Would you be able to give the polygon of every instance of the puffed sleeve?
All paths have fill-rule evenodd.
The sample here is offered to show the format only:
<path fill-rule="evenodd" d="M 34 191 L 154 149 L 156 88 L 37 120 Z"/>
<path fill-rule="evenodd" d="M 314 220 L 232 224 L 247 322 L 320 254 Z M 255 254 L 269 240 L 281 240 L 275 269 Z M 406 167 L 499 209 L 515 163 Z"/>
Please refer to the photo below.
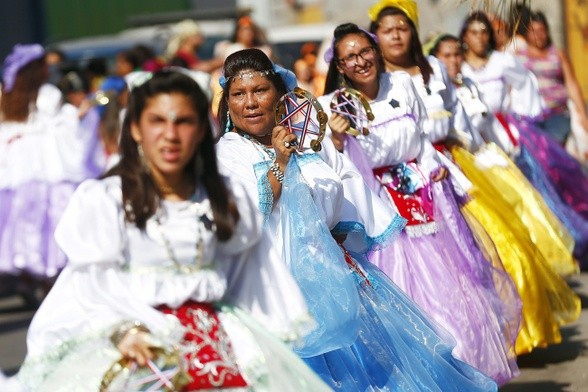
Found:
<path fill-rule="evenodd" d="M 73 196 L 56 230 L 56 241 L 70 260 L 32 320 L 27 337 L 28 354 L 32 356 L 52 355 L 72 347 L 72 343 L 90 339 L 103 341 L 104 348 L 111 346 L 108 338 L 118 323 L 135 319 L 146 325 L 156 337 L 166 344 L 171 344 L 181 337 L 182 328 L 176 318 L 166 317 L 131 291 L 129 281 L 129 273 L 122 268 L 125 249 L 124 225 L 120 203 L 116 197 L 121 191 L 116 177 L 103 180 L 89 180 L 81 184 Z"/>
<path fill-rule="evenodd" d="M 232 179 L 239 179 L 239 183 L 244 187 L 244 191 L 266 218 L 271 214 L 272 208 L 274 203 L 272 190 L 267 175 L 270 163 L 262 161 L 256 150 L 250 147 L 248 142 L 244 142 L 239 135 L 229 132 L 222 137 L 216 145 L 216 152 L 220 172 L 225 176 Z"/>
<path fill-rule="evenodd" d="M 124 215 L 121 205 L 122 196 L 120 188 L 116 186 L 110 181 L 88 180 L 81 184 L 73 195 L 55 231 L 55 238 L 58 244 L 68 258 L 70 265 L 75 266 L 97 263 L 114 264 L 124 262 Z"/>
<path fill-rule="evenodd" d="M 219 242 L 217 251 L 223 255 L 234 255 L 254 246 L 260 239 L 263 227 L 264 217 L 257 206 L 251 191 L 248 187 L 247 184 L 233 176 L 233 178 L 226 177 L 225 180 L 230 191 L 239 213 L 239 219 L 232 236 L 227 242 Z"/>
<path fill-rule="evenodd" d="M 455 126 L 454 122 L 455 120 L 456 111 L 459 104 L 456 93 L 455 88 L 447 72 L 446 68 L 443 63 L 442 63 L 433 56 L 429 56 L 428 58 L 430 62 L 435 61 L 436 65 L 434 67 L 435 72 L 438 72 L 441 77 L 441 80 L 445 87 L 444 89 L 440 90 L 440 94 L 442 98 L 445 109 L 446 110 L 451 113 L 450 122 L 450 132 Z"/>
<path fill-rule="evenodd" d="M 454 122 L 454 127 L 450 132 L 451 136 L 455 135 L 456 138 L 464 144 L 464 147 L 470 151 L 476 151 L 484 144 L 484 140 L 477 128 L 473 124 L 466 112 L 462 103 L 458 101 L 455 109 Z"/>
<path fill-rule="evenodd" d="M 410 92 L 409 97 L 410 106 L 417 123 L 418 127 L 422 130 L 421 135 L 421 150 L 416 159 L 424 170 L 426 175 L 430 175 L 435 170 L 441 166 L 440 162 L 435 149 L 424 131 L 424 123 L 427 118 L 426 108 L 419 96 L 413 82 L 406 86 L 407 92 Z"/>
<path fill-rule="evenodd" d="M 337 173 L 341 180 L 344 196 L 342 205 L 339 210 L 339 222 L 332 231 L 335 234 L 343 234 L 347 236 L 345 242 L 345 247 L 361 254 L 385 246 L 395 239 L 405 225 L 405 220 L 397 214 L 397 212 L 381 199 L 366 183 L 362 175 L 354 164 L 346 155 L 338 153 L 331 141 L 327 138 L 323 143 L 323 148 L 320 153 L 324 161 Z"/>
<path fill-rule="evenodd" d="M 504 53 L 504 76 L 510 87 L 510 111 L 518 115 L 533 118 L 539 116 L 542 112 L 545 104 L 539 92 L 538 85 L 536 78 L 531 71 L 527 70 L 521 62 L 513 55 L 509 53 Z"/>

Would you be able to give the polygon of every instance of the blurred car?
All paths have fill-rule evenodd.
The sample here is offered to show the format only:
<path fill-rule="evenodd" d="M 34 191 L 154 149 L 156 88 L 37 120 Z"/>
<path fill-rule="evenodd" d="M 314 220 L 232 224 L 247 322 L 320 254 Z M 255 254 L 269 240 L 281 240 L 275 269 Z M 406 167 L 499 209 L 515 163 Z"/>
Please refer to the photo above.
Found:
<path fill-rule="evenodd" d="M 109 67 L 113 66 L 117 54 L 136 45 L 145 45 L 153 50 L 156 55 L 162 55 L 173 32 L 174 23 L 164 24 L 126 29 L 116 34 L 87 37 L 57 42 L 50 45 L 63 51 L 67 59 L 68 65 L 76 65 L 82 68 L 94 59 L 102 59 L 106 61 Z M 227 39 L 232 32 L 233 20 L 197 21 L 202 30 L 206 40 L 198 54 L 203 59 L 212 58 L 214 45 L 221 40 Z"/>

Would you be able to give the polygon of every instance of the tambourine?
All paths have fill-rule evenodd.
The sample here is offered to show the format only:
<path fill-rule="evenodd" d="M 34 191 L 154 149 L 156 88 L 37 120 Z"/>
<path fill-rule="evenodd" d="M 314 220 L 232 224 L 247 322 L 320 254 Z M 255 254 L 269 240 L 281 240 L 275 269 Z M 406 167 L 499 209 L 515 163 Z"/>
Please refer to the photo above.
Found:
<path fill-rule="evenodd" d="M 100 387 L 100 392 L 146 391 L 179 391 L 192 380 L 185 371 L 184 360 L 178 350 L 168 351 L 161 348 L 152 348 L 154 355 L 154 359 L 148 361 L 147 365 L 143 367 L 139 367 L 136 362 L 126 358 L 116 361 L 104 375 Z"/>
<path fill-rule="evenodd" d="M 296 87 L 291 91 L 283 95 L 280 99 L 275 108 L 275 114 L 276 124 L 285 126 L 290 132 L 296 134 L 297 140 L 295 147 L 300 152 L 309 148 L 316 152 L 320 151 L 322 147 L 321 143 L 325 136 L 327 116 L 317 99 L 309 92 L 303 89 Z"/>
<path fill-rule="evenodd" d="M 353 136 L 364 135 L 369 135 L 369 123 L 375 118 L 368 101 L 360 91 L 348 87 L 344 87 L 334 92 L 330 105 L 331 111 L 347 118 L 350 123 L 350 128 L 345 132 Z"/>

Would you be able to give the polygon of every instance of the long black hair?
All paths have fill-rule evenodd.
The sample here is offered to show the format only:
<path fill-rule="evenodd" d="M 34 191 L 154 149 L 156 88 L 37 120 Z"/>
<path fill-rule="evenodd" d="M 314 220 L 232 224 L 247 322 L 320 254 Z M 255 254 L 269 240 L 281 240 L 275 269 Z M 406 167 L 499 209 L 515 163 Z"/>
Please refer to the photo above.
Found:
<path fill-rule="evenodd" d="M 488 17 L 485 12 L 480 11 L 476 11 L 472 13 L 465 19 L 461 29 L 459 37 L 463 46 L 464 43 L 464 38 L 468 28 L 474 22 L 479 22 L 483 24 L 487 30 L 489 35 L 489 41 L 487 51 L 490 52 L 496 49 L 496 41 L 491 23 Z"/>
<path fill-rule="evenodd" d="M 153 74 L 152 79 L 131 90 L 127 111 L 123 122 L 120 145 L 120 161 L 102 177 L 120 176 L 122 181 L 123 204 L 125 208 L 125 218 L 141 229 L 145 228 L 147 220 L 154 214 L 160 205 L 161 197 L 160 191 L 150 173 L 144 168 L 139 154 L 137 142 L 133 138 L 131 132 L 131 124 L 137 124 L 150 99 L 160 94 L 180 93 L 188 98 L 192 104 L 205 131 L 205 135 L 195 154 L 185 168 L 188 175 L 194 176 L 197 182 L 202 183 L 209 197 L 216 227 L 216 236 L 223 242 L 231 237 L 236 223 L 239 217 L 238 211 L 218 170 L 212 130 L 209 118 L 208 100 L 198 84 L 190 77 L 177 71 L 163 70 Z"/>
<path fill-rule="evenodd" d="M 460 44 L 460 42 L 459 38 L 453 35 L 449 34 L 443 34 L 441 35 L 435 39 L 434 44 L 428 53 L 436 58 L 442 43 L 449 42 L 454 42 L 458 44 Z M 462 50 L 461 45 L 459 48 L 460 52 Z"/>
<path fill-rule="evenodd" d="M 532 12 L 529 16 L 529 23 L 536 22 L 542 23 L 545 27 L 547 34 L 547 47 L 551 46 L 552 42 L 549 25 L 548 21 L 544 13 L 540 11 L 535 11 L 537 12 Z"/>
<path fill-rule="evenodd" d="M 410 51 L 410 60 L 412 64 L 418 66 L 422 75 L 425 85 L 428 85 L 431 76 L 434 72 L 432 67 L 423 52 L 422 46 L 416 26 L 411 18 L 409 18 L 405 12 L 399 8 L 391 6 L 382 9 L 378 15 L 376 20 L 370 23 L 370 32 L 375 34 L 379 27 L 382 19 L 387 16 L 401 15 L 405 17 L 411 30 Z"/>
<path fill-rule="evenodd" d="M 347 36 L 353 34 L 365 37 L 376 52 L 376 64 L 378 71 L 378 73 L 385 72 L 385 67 L 381 51 L 374 37 L 353 23 L 347 23 L 337 26 L 333 33 L 332 50 L 333 57 L 330 62 L 326 78 L 324 93 L 327 94 L 341 87 L 340 84 L 341 77 L 337 65 L 339 56 L 338 51 L 338 47 L 341 40 Z M 353 87 L 352 83 L 344 74 L 343 77 L 346 83 Z"/>

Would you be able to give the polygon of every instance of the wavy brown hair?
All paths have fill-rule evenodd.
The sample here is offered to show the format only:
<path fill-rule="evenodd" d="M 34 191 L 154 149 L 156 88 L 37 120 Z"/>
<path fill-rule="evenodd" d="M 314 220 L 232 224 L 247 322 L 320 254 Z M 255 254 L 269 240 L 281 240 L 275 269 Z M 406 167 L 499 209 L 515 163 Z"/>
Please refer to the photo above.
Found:
<path fill-rule="evenodd" d="M 44 58 L 40 58 L 29 63 L 20 69 L 16 76 L 13 88 L 10 92 L 3 91 L 0 106 L 3 121 L 14 121 L 23 122 L 27 121 L 31 107 L 36 101 L 40 87 L 48 80 L 48 72 L 45 60 Z"/>
<path fill-rule="evenodd" d="M 215 151 L 212 129 L 209 118 L 209 109 L 208 100 L 197 83 L 187 75 L 172 70 L 165 70 L 154 73 L 151 79 L 131 91 L 126 115 L 123 122 L 120 146 L 121 160 L 102 177 L 120 176 L 122 181 L 123 204 L 125 208 L 125 219 L 141 229 L 145 228 L 146 222 L 160 206 L 161 194 L 151 175 L 143 167 L 138 150 L 138 146 L 131 134 L 131 124 L 138 123 L 149 99 L 160 94 L 180 93 L 188 98 L 192 104 L 205 131 L 205 135 L 195 154 L 185 168 L 186 172 L 204 186 L 211 204 L 217 237 L 222 241 L 226 241 L 232 236 L 235 225 L 239 218 L 238 210 L 219 172 Z"/>

